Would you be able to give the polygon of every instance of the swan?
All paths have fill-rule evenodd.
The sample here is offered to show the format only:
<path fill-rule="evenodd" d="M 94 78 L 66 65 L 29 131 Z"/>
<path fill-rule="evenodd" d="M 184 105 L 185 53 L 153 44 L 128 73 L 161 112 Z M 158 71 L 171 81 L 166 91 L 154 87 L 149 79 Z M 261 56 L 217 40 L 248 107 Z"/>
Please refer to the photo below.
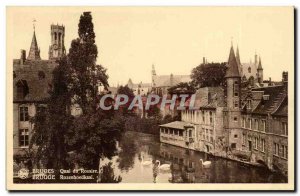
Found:
<path fill-rule="evenodd" d="M 200 161 L 203 167 L 205 168 L 209 168 L 211 165 L 211 161 L 204 161 L 203 163 L 203 159 L 200 159 Z"/>
<path fill-rule="evenodd" d="M 151 165 L 152 164 L 152 160 L 144 160 L 144 156 L 142 156 L 142 163 L 141 164 L 145 166 L 147 165 Z"/>
<path fill-rule="evenodd" d="M 158 160 L 156 160 L 156 163 L 158 163 L 158 167 L 160 170 L 164 170 L 165 171 L 170 170 L 170 166 L 172 165 L 168 164 L 164 164 L 160 165 L 160 161 Z"/>

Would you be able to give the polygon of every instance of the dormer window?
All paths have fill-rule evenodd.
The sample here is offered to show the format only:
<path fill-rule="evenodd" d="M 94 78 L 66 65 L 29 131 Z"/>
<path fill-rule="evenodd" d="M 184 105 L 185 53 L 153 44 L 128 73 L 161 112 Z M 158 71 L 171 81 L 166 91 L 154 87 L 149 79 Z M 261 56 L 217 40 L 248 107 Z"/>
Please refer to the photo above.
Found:
<path fill-rule="evenodd" d="M 45 78 L 45 73 L 43 71 L 39 71 L 38 74 L 38 78 L 41 80 Z"/>
<path fill-rule="evenodd" d="M 270 95 L 263 95 L 263 100 L 269 100 Z"/>
<path fill-rule="evenodd" d="M 24 99 L 27 94 L 29 93 L 29 89 L 27 83 L 27 81 L 25 80 L 20 80 L 16 83 L 17 91 L 17 99 Z"/>
<path fill-rule="evenodd" d="M 251 100 L 249 100 L 251 99 L 247 100 L 247 109 L 251 109 Z"/>

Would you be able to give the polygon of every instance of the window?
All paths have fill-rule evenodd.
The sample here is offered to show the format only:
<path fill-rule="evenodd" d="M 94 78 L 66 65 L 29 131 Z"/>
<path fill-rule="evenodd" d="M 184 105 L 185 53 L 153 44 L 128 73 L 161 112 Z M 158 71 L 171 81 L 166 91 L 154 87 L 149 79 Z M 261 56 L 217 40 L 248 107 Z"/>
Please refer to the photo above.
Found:
<path fill-rule="evenodd" d="M 254 129 L 257 130 L 259 129 L 258 119 L 254 119 Z"/>
<path fill-rule="evenodd" d="M 238 138 L 238 135 L 236 134 L 235 133 L 234 138 Z"/>
<path fill-rule="evenodd" d="M 251 67 L 248 67 L 248 73 L 251 73 Z"/>
<path fill-rule="evenodd" d="M 256 136 L 254 139 L 254 149 L 258 149 L 258 138 Z"/>
<path fill-rule="evenodd" d="M 41 80 L 45 78 L 45 73 L 43 71 L 39 71 L 38 74 L 38 78 Z"/>
<path fill-rule="evenodd" d="M 235 115 L 234 117 L 234 121 L 237 121 L 237 117 Z"/>
<path fill-rule="evenodd" d="M 249 125 L 249 129 L 252 129 L 252 119 L 250 118 L 248 119 Z"/>
<path fill-rule="evenodd" d="M 273 144 L 274 148 L 273 146 L 274 150 L 273 148 L 273 154 L 277 156 L 279 155 L 279 144 L 275 143 Z"/>
<path fill-rule="evenodd" d="M 246 144 L 246 134 L 244 132 L 242 136 L 243 137 L 242 140 L 243 144 Z"/>
<path fill-rule="evenodd" d="M 205 137 L 205 130 L 206 129 L 202 128 L 202 138 L 204 141 Z"/>
<path fill-rule="evenodd" d="M 207 128 L 205 132 L 206 134 L 206 139 L 207 141 L 209 137 L 208 134 L 208 130 Z"/>
<path fill-rule="evenodd" d="M 238 108 L 239 107 L 239 103 L 238 100 L 234 100 L 234 107 Z"/>
<path fill-rule="evenodd" d="M 264 152 L 265 152 L 265 139 L 261 139 L 261 151 Z"/>
<path fill-rule="evenodd" d="M 234 96 L 239 96 L 239 88 L 238 81 L 235 81 L 234 84 L 233 88 L 234 92 Z"/>
<path fill-rule="evenodd" d="M 266 132 L 266 121 L 264 120 L 262 120 L 262 131 L 265 132 Z"/>
<path fill-rule="evenodd" d="M 19 146 L 22 147 L 28 147 L 29 145 L 29 134 L 28 129 L 20 129 L 19 132 Z"/>
<path fill-rule="evenodd" d="M 236 143 L 232 143 L 231 146 L 232 149 L 236 149 Z"/>
<path fill-rule="evenodd" d="M 212 112 L 210 110 L 209 114 L 210 118 L 210 124 L 213 124 Z"/>
<path fill-rule="evenodd" d="M 181 129 L 179 132 L 179 136 L 183 136 L 183 131 Z"/>
<path fill-rule="evenodd" d="M 28 107 L 22 106 L 20 108 L 20 121 L 28 121 L 29 119 L 28 111 Z"/>
<path fill-rule="evenodd" d="M 247 109 L 251 109 L 251 100 L 247 100 Z"/>
<path fill-rule="evenodd" d="M 192 137 L 192 130 L 189 130 L 189 137 Z"/>
<path fill-rule="evenodd" d="M 206 112 L 202 111 L 202 120 L 204 124 L 205 122 L 205 113 Z"/>
<path fill-rule="evenodd" d="M 242 119 L 242 127 L 245 128 L 246 128 L 246 118 L 244 116 Z"/>
<path fill-rule="evenodd" d="M 287 146 L 283 145 L 282 146 L 282 158 L 283 158 L 287 159 L 288 157 L 288 150 Z"/>
<path fill-rule="evenodd" d="M 283 135 L 288 136 L 287 122 L 286 124 L 286 122 L 282 122 L 282 125 Z"/>

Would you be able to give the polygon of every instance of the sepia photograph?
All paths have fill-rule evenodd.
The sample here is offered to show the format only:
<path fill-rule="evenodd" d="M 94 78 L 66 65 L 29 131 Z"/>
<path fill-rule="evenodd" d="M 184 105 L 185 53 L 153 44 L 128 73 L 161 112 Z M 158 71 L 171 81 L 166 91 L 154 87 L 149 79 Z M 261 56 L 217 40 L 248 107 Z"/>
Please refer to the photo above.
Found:
<path fill-rule="evenodd" d="M 294 105 L 295 100 L 294 7 L 202 7 L 198 6 L 150 7 L 96 7 L 21 7 L 7 6 L 6 11 L 6 64 L 7 82 L 6 177 L 8 190 L 295 190 L 295 138 Z"/>

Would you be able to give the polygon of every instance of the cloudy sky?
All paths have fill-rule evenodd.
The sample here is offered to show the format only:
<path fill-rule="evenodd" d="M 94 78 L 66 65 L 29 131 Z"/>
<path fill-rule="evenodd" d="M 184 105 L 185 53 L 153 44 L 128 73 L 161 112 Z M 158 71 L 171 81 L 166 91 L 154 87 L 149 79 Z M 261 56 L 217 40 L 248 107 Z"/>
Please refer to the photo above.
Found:
<path fill-rule="evenodd" d="M 104 65 L 108 70 L 110 85 L 125 84 L 130 77 L 135 82 L 151 82 L 151 65 L 155 65 L 157 74 L 190 74 L 192 68 L 201 63 L 203 56 L 207 57 L 209 62 L 223 62 L 227 60 L 232 39 L 234 47 L 239 46 L 241 61 L 245 62 L 254 61 L 255 50 L 261 57 L 264 70 L 264 79 L 271 77 L 275 80 L 280 80 L 282 70 L 291 70 L 294 65 L 294 51 L 293 8 L 289 7 L 185 7 L 88 7 L 84 8 L 78 7 L 52 7 L 48 8 L 36 7 L 32 8 L 26 7 L 11 8 L 7 9 L 7 62 L 12 65 L 12 59 L 20 57 L 20 49 L 25 49 L 28 54 L 33 32 L 33 18 L 36 22 L 36 32 L 38 44 L 41 50 L 41 59 L 48 59 L 48 51 L 50 43 L 50 24 L 64 24 L 66 30 L 65 45 L 68 52 L 71 40 L 77 37 L 78 23 L 80 15 L 83 11 L 92 11 L 94 30 L 96 34 L 96 42 L 99 52 L 98 63 Z"/>

